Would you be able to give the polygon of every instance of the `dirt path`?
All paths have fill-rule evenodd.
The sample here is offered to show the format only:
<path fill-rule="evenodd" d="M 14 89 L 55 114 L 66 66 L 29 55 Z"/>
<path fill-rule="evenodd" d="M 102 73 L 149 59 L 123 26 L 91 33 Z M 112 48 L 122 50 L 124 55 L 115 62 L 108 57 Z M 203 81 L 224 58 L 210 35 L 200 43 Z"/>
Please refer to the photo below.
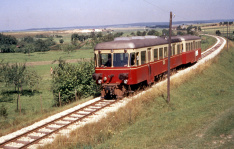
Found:
<path fill-rule="evenodd" d="M 52 64 L 58 64 L 58 61 L 57 61 L 53 63 L 54 62 L 52 61 L 40 61 L 36 62 L 27 62 L 25 63 L 27 67 L 28 66 L 45 65 L 48 65 L 54 63 Z M 72 59 L 64 60 L 68 63 L 75 63 L 79 61 L 84 61 L 82 60 L 87 61 L 91 60 L 91 58 L 85 58 L 83 59 Z"/>

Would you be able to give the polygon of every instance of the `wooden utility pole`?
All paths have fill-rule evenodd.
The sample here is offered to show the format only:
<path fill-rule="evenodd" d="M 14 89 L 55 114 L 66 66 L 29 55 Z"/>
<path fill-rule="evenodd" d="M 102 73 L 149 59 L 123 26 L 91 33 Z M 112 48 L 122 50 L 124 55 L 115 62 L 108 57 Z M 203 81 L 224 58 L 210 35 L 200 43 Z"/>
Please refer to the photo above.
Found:
<path fill-rule="evenodd" d="M 229 29 L 228 31 L 229 23 L 228 21 L 227 23 L 227 51 L 228 49 L 228 35 Z"/>
<path fill-rule="evenodd" d="M 167 101 L 169 104 L 170 100 L 170 63 L 171 49 L 171 35 L 172 21 L 172 12 L 170 12 L 170 17 L 169 32 L 169 44 L 168 48 L 169 46 L 168 51 L 168 66 L 167 81 Z"/>

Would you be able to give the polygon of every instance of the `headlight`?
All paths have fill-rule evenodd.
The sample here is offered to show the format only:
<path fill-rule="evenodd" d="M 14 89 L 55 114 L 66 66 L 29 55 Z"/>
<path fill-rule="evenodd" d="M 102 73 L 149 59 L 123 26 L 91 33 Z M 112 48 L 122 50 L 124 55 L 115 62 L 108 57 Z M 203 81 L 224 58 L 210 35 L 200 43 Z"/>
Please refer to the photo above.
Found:
<path fill-rule="evenodd" d="M 103 80 L 106 81 L 107 81 L 107 77 L 104 77 Z"/>
<path fill-rule="evenodd" d="M 124 84 L 127 84 L 128 82 L 128 80 L 124 80 Z"/>
<path fill-rule="evenodd" d="M 98 80 L 98 84 L 101 84 L 102 82 L 102 80 Z"/>

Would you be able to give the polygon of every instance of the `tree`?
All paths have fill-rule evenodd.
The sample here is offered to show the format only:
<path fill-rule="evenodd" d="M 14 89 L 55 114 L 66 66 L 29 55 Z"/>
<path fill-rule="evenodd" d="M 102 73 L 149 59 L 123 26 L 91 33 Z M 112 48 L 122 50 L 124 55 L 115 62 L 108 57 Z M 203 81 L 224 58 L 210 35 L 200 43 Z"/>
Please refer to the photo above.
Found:
<path fill-rule="evenodd" d="M 134 36 L 136 35 L 135 32 L 133 32 L 129 35 Z"/>
<path fill-rule="evenodd" d="M 34 44 L 33 44 L 29 43 L 31 44 L 27 44 L 23 47 L 23 51 L 25 55 L 27 53 L 29 57 L 31 52 L 32 54 L 35 50 L 35 48 Z"/>
<path fill-rule="evenodd" d="M 59 40 L 60 44 L 63 44 L 65 42 L 63 41 L 65 40 L 61 39 Z"/>
<path fill-rule="evenodd" d="M 23 38 L 23 41 L 27 43 L 33 43 L 34 41 L 34 40 L 31 36 L 27 36 Z"/>
<path fill-rule="evenodd" d="M 220 36 L 221 34 L 220 30 L 216 30 L 216 35 Z"/>
<path fill-rule="evenodd" d="M 67 44 L 69 45 L 66 44 L 65 45 L 61 45 L 61 49 L 65 52 L 69 53 L 68 54 L 73 51 L 75 50 L 76 46 L 71 44 Z"/>
<path fill-rule="evenodd" d="M 136 35 L 138 36 L 142 36 L 142 32 L 138 31 L 137 31 Z"/>
<path fill-rule="evenodd" d="M 48 44 L 47 46 L 46 42 L 41 39 L 37 39 L 39 40 L 36 40 L 35 44 L 34 42 L 35 47 L 35 51 L 38 52 L 42 52 L 49 51 L 50 50 Z"/>
<path fill-rule="evenodd" d="M 0 76 L 4 77 L 3 78 L 2 81 L 4 81 L 6 86 L 8 86 L 12 85 L 15 87 L 15 91 L 16 91 L 18 95 L 17 100 L 17 112 L 18 110 L 18 105 L 19 95 L 22 91 L 23 86 L 29 86 L 33 92 L 33 88 L 40 82 L 40 78 L 35 71 L 32 71 L 28 70 L 25 64 L 17 64 L 19 63 L 12 64 L 0 62 Z"/>

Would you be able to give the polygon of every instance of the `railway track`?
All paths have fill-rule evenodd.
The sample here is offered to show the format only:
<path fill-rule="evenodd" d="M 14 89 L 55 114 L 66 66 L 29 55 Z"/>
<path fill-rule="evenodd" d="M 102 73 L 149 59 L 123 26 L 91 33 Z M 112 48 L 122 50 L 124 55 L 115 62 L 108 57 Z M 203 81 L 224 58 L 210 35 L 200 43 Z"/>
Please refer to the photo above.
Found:
<path fill-rule="evenodd" d="M 71 130 L 75 129 L 83 123 L 87 121 L 90 117 L 94 116 L 101 110 L 111 106 L 112 105 L 121 101 L 123 100 L 107 100 L 101 99 L 94 102 L 84 106 L 71 112 L 44 124 L 30 130 L 26 132 L 20 134 L 9 139 L 7 139 L 2 142 L 0 142 L 0 149 L 6 149 L 27 148 L 35 148 L 39 145 L 44 143 L 42 142 L 51 142 L 54 140 L 55 134 L 61 134 L 66 133 L 68 134 Z M 224 45 L 225 40 L 221 37 L 214 36 L 217 38 L 217 43 L 212 47 L 202 53 L 202 59 L 203 59 L 211 54 Z"/>
<path fill-rule="evenodd" d="M 68 127 L 75 127 L 71 125 L 80 125 L 81 123 L 86 121 L 86 119 L 93 115 L 97 112 L 104 108 L 109 106 L 115 103 L 120 100 L 106 100 L 102 99 L 81 108 L 70 113 L 60 117 L 47 123 L 40 126 L 27 132 L 12 138 L 0 144 L 0 148 L 8 149 L 25 148 L 29 147 L 34 144 L 36 144 L 40 141 L 47 138 L 49 139 L 48 137 L 55 133 L 62 133 L 68 129 L 73 129 Z M 35 147 L 30 147 L 33 148 Z"/>

